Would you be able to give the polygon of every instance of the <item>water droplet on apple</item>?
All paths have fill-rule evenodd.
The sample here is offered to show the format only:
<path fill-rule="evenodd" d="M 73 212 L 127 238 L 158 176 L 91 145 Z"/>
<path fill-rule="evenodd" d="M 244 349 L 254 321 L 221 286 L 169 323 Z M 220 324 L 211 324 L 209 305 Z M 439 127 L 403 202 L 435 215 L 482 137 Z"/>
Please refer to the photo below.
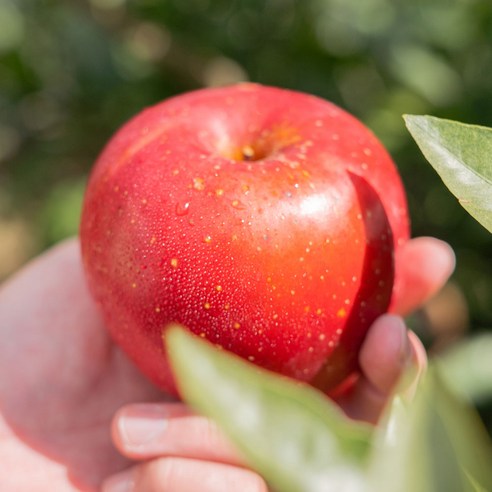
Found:
<path fill-rule="evenodd" d="M 195 177 L 194 179 L 193 177 L 193 188 L 198 191 L 203 191 L 205 188 L 205 183 L 204 179 L 199 177 Z"/>
<path fill-rule="evenodd" d="M 177 216 L 184 216 L 188 214 L 190 205 L 190 202 L 180 203 L 178 202 L 175 207 L 175 212 Z"/>
<path fill-rule="evenodd" d="M 346 317 L 347 314 L 345 309 L 344 308 L 340 308 L 337 312 L 337 317 L 342 318 Z M 338 330 L 337 331 L 338 333 Z"/>
<path fill-rule="evenodd" d="M 233 200 L 232 203 L 233 208 L 237 209 L 238 210 L 244 210 L 246 208 L 244 204 L 241 201 L 237 200 Z"/>

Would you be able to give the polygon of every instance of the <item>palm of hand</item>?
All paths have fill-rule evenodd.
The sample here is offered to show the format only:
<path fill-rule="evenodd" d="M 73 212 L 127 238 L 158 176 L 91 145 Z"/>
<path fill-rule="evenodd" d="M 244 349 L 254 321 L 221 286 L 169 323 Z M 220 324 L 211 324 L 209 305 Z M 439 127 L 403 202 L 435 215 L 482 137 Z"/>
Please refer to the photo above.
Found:
<path fill-rule="evenodd" d="M 0 420 L 0 465 L 2 477 L 15 476 L 14 490 L 83 490 L 95 488 L 104 477 L 124 467 L 126 463 L 113 447 L 110 435 L 110 422 L 116 410 L 127 402 L 163 400 L 163 396 L 140 375 L 109 338 L 98 314 L 85 288 L 77 252 L 78 244 L 74 241 L 63 245 L 39 260 L 28 271 L 20 274 L 9 287 L 0 290 L 0 411 L 4 421 Z M 25 476 L 26 483 L 20 486 L 19 476 Z M 8 482 L 2 484 L 9 490 Z M 19 473 L 21 466 L 25 473 Z"/>

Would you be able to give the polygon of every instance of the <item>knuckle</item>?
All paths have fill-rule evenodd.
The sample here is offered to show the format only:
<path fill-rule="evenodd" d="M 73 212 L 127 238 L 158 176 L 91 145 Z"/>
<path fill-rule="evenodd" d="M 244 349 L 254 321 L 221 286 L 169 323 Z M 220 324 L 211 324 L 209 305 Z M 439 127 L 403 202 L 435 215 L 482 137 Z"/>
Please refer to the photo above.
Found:
<path fill-rule="evenodd" d="M 269 492 L 266 483 L 258 474 L 250 470 L 223 464 L 167 457 L 157 459 L 139 466 L 135 474 L 135 484 L 133 490 L 137 492 L 162 492 L 184 490 L 188 491 L 215 492 L 229 492 L 233 490 L 239 490 L 251 492 Z"/>
<path fill-rule="evenodd" d="M 162 492 L 176 490 L 175 487 L 179 487 L 183 480 L 183 473 L 181 460 L 174 458 L 169 458 L 158 458 L 144 464 L 139 465 L 135 474 L 135 492 Z"/>

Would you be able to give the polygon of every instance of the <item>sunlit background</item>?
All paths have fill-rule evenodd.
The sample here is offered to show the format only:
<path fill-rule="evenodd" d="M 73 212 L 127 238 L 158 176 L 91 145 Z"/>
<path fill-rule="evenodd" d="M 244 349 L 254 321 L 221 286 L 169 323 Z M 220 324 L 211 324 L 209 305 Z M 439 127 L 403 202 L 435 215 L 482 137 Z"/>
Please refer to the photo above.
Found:
<path fill-rule="evenodd" d="M 470 330 L 477 331 L 492 327 L 492 244 L 490 235 L 463 211 L 419 152 L 403 125 L 402 113 L 429 114 L 492 127 L 492 3 L 488 0 L 113 0 L 0 0 L 0 279 L 5 278 L 34 255 L 67 236 L 77 233 L 81 201 L 88 172 L 102 146 L 116 128 L 145 106 L 186 90 L 248 80 L 310 92 L 331 100 L 358 116 L 383 140 L 397 162 L 407 188 L 414 235 L 433 235 L 450 242 L 457 252 L 458 268 L 449 287 L 416 319 L 417 327 L 432 350 L 440 349 Z"/>

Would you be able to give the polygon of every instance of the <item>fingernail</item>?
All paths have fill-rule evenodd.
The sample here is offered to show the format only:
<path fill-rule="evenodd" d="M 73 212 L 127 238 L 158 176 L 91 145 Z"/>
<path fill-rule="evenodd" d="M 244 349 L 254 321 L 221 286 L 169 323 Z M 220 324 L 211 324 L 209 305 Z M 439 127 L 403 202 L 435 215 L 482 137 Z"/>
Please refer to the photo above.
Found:
<path fill-rule="evenodd" d="M 101 488 L 101 492 L 130 492 L 134 491 L 134 482 L 132 470 L 128 470 L 114 475 L 105 480 Z"/>
<path fill-rule="evenodd" d="M 401 318 L 398 318 L 399 322 L 400 336 L 401 337 L 400 344 L 400 360 L 403 367 L 410 365 L 411 361 L 411 356 L 412 354 L 410 342 L 408 336 L 407 328 L 404 322 Z"/>
<path fill-rule="evenodd" d="M 393 353 L 398 355 L 398 360 L 402 368 L 409 364 L 411 357 L 411 348 L 408 336 L 407 328 L 404 321 L 400 316 L 392 314 L 384 314 L 385 321 L 391 328 L 387 336 L 391 336 L 391 339 L 387 341 L 391 346 Z"/>
<path fill-rule="evenodd" d="M 419 387 L 420 381 L 426 369 L 426 356 L 424 347 L 419 341 L 417 337 L 413 332 L 409 332 L 409 343 L 412 337 L 415 349 L 413 350 L 410 342 L 410 355 L 407 367 L 407 386 L 402 388 L 402 396 L 406 402 L 411 402 L 413 399 Z"/>
<path fill-rule="evenodd" d="M 135 450 L 152 444 L 159 441 L 162 437 L 167 427 L 167 414 L 160 405 L 153 405 L 147 404 L 145 405 L 133 405 L 125 409 L 118 422 L 118 429 L 122 439 L 128 448 Z"/>

